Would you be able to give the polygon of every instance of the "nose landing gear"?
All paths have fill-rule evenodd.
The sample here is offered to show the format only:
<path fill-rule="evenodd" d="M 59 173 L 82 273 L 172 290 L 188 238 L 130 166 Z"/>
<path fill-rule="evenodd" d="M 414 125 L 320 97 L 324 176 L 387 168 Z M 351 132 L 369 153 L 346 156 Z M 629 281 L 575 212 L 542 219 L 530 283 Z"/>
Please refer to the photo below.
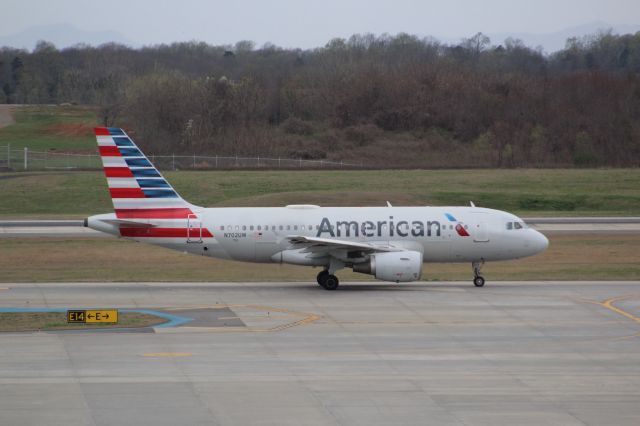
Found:
<path fill-rule="evenodd" d="M 472 266 L 474 274 L 474 278 L 473 282 L 476 287 L 483 287 L 485 283 L 485 279 L 480 274 L 481 269 L 484 264 L 484 260 L 483 259 L 480 261 L 472 262 Z"/>

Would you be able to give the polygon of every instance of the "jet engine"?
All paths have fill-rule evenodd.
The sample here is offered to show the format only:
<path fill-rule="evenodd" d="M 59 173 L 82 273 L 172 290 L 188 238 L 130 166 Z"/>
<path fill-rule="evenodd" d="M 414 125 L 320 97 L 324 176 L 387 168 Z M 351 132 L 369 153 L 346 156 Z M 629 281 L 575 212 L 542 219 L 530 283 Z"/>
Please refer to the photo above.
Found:
<path fill-rule="evenodd" d="M 389 252 L 370 254 L 368 262 L 358 263 L 353 265 L 353 271 L 373 275 L 380 280 L 396 282 L 409 282 L 419 280 L 421 276 L 423 257 L 422 253 L 417 251 L 399 251 L 395 252 Z"/>

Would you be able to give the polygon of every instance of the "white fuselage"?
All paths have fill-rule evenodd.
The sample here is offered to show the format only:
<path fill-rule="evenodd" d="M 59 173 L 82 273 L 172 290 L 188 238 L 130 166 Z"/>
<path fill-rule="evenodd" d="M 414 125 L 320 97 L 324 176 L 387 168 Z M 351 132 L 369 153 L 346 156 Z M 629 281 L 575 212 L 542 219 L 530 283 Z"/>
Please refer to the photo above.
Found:
<path fill-rule="evenodd" d="M 252 262 L 278 262 L 319 266 L 325 264 L 326 259 L 297 254 L 288 237 L 294 236 L 317 237 L 395 247 L 422 252 L 424 262 L 472 262 L 516 259 L 539 253 L 547 248 L 548 240 L 540 233 L 523 225 L 522 220 L 508 212 L 476 207 L 323 207 L 301 205 L 276 208 L 210 208 L 194 209 L 194 215 L 188 219 L 148 219 L 157 227 L 189 227 L 187 238 L 155 236 L 127 237 L 135 240 L 155 244 L 177 250 L 224 259 Z M 105 224 L 100 220 L 116 217 L 112 214 L 89 217 L 89 227 L 119 236 L 118 227 Z"/>

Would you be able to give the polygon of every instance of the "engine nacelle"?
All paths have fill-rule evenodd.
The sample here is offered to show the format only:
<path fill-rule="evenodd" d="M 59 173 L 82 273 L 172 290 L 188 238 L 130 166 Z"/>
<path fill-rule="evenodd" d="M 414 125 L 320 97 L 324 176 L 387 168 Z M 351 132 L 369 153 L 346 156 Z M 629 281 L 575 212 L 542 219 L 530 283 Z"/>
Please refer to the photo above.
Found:
<path fill-rule="evenodd" d="M 371 254 L 368 262 L 353 264 L 353 271 L 373 275 L 380 280 L 396 282 L 409 282 L 419 280 L 421 276 L 423 256 L 421 252 L 415 251 L 400 251 L 396 252 L 388 252 Z"/>

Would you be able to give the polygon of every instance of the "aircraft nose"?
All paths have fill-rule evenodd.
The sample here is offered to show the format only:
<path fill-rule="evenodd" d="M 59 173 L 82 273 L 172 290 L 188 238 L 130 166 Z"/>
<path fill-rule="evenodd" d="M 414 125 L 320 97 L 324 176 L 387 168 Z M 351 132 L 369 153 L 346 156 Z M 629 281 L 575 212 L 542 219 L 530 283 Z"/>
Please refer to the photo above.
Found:
<path fill-rule="evenodd" d="M 535 253 L 539 253 L 544 251 L 548 248 L 549 244 L 549 241 L 547 237 L 541 233 L 537 231 L 533 231 L 535 232 L 531 246 L 535 251 Z"/>

